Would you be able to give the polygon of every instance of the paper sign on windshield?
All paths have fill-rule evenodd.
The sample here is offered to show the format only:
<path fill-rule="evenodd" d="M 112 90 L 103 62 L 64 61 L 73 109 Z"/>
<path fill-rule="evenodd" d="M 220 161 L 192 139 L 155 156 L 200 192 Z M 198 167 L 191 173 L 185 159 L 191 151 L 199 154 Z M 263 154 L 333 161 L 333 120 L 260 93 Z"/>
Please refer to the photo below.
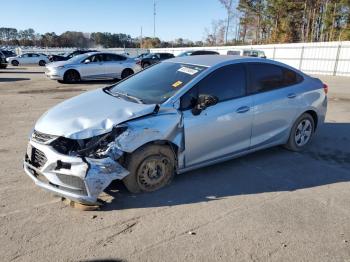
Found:
<path fill-rule="evenodd" d="M 199 71 L 191 68 L 186 67 L 182 67 L 177 71 L 181 72 L 191 75 L 193 75 L 197 73 Z"/>

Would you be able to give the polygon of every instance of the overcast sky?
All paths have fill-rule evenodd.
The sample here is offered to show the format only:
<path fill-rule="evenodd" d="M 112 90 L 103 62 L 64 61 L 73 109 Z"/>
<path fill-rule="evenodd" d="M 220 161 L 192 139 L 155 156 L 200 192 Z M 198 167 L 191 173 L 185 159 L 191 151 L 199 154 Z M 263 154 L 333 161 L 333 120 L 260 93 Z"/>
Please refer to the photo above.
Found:
<path fill-rule="evenodd" d="M 0 27 L 14 27 L 18 29 L 23 29 L 32 28 L 38 33 L 52 32 L 61 33 L 68 30 L 74 31 L 95 32 L 127 33 L 134 37 L 139 36 L 141 25 L 143 28 L 143 36 L 153 36 L 153 0 L 15 0 L 7 1 L 1 1 L 1 16 Z M 212 19 L 225 19 L 225 10 L 220 4 L 218 0 L 156 0 L 157 11 L 156 20 L 156 36 L 164 40 L 172 40 L 180 37 L 193 40 L 202 40 L 204 36 L 204 30 L 206 27 L 210 28 Z"/>

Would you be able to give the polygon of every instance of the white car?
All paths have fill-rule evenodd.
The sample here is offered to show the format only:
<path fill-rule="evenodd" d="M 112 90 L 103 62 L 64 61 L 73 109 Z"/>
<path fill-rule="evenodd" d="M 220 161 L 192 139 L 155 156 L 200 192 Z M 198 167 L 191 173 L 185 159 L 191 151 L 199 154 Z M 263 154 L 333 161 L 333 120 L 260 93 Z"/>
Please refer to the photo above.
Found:
<path fill-rule="evenodd" d="M 40 66 L 45 66 L 49 61 L 48 57 L 42 54 L 28 53 L 14 57 L 10 57 L 6 59 L 8 63 L 12 64 L 14 66 L 29 64 L 36 64 Z"/>
<path fill-rule="evenodd" d="M 123 79 L 143 69 L 136 63 L 134 59 L 119 54 L 100 52 L 91 52 L 76 56 L 66 61 L 53 62 L 46 66 L 46 76 L 53 80 L 57 80 L 60 82 L 74 83 L 83 80 L 102 80 Z"/>
<path fill-rule="evenodd" d="M 265 52 L 260 50 L 246 49 L 242 49 L 240 50 L 231 50 L 227 51 L 227 55 L 247 56 L 253 57 L 266 58 Z"/>

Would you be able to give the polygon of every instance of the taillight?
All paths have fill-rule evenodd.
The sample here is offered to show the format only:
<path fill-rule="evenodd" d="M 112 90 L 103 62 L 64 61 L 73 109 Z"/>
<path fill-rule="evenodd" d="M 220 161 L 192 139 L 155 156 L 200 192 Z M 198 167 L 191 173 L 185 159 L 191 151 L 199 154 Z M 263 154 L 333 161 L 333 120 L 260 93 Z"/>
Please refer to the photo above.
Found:
<path fill-rule="evenodd" d="M 323 88 L 326 95 L 328 92 L 328 85 L 327 84 L 323 84 Z"/>
<path fill-rule="evenodd" d="M 137 61 L 136 64 L 141 65 L 141 61 Z"/>

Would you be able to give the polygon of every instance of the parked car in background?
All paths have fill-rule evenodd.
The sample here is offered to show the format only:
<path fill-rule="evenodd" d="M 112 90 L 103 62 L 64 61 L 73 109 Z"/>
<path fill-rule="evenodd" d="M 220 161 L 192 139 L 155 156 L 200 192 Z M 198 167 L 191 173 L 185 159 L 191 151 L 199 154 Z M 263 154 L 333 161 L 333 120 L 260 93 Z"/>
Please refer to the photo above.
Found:
<path fill-rule="evenodd" d="M 151 65 L 167 59 L 174 58 L 174 55 L 170 53 L 151 53 L 145 56 L 141 59 L 137 61 L 137 65 L 138 64 L 143 68 L 145 68 Z"/>
<path fill-rule="evenodd" d="M 78 82 L 82 80 L 100 80 L 123 79 L 141 70 L 141 68 L 134 59 L 118 54 L 102 52 L 91 52 L 76 56 L 66 61 L 52 62 L 46 66 L 46 76 L 53 80 L 57 80 L 61 82 L 71 83 Z"/>
<path fill-rule="evenodd" d="M 190 51 L 187 51 L 183 52 L 176 56 L 179 57 L 189 56 L 202 55 L 221 55 L 218 52 L 209 50 L 194 50 Z"/>
<path fill-rule="evenodd" d="M 0 69 L 4 69 L 7 68 L 7 64 L 8 66 L 5 55 L 1 52 L 3 51 L 0 51 Z"/>
<path fill-rule="evenodd" d="M 14 57 L 10 57 L 6 59 L 8 63 L 12 64 L 14 66 L 29 64 L 36 64 L 40 66 L 45 66 L 48 62 L 49 64 L 49 59 L 45 55 L 33 53 L 27 53 Z"/>
<path fill-rule="evenodd" d="M 15 57 L 16 55 L 13 51 L 5 50 L 0 50 L 3 54 L 3 56 L 4 54 L 6 58 L 11 57 Z"/>
<path fill-rule="evenodd" d="M 315 132 L 324 123 L 327 106 L 327 87 L 318 79 L 309 76 L 296 69 L 279 62 L 256 58 L 209 55 L 211 56 L 188 56 L 163 61 L 125 80 L 108 87 L 87 92 L 63 102 L 45 113 L 36 123 L 27 148 L 24 164 L 25 173 L 39 186 L 58 195 L 87 204 L 95 204 L 99 195 L 114 180 L 122 180 L 129 191 L 134 193 L 155 191 L 169 184 L 175 173 L 180 173 L 220 162 L 272 146 L 283 145 L 289 150 L 300 151 L 306 148 Z"/>
<path fill-rule="evenodd" d="M 244 56 L 257 57 L 262 58 L 266 58 L 264 51 L 259 50 L 255 50 L 246 49 L 242 50 L 231 50 L 227 51 L 227 55 L 233 55 Z"/>
<path fill-rule="evenodd" d="M 87 53 L 92 52 L 97 52 L 97 50 L 77 50 L 75 51 L 70 53 L 66 55 L 61 54 L 55 55 L 49 55 L 49 58 L 50 62 L 63 61 L 69 60 L 69 59 L 73 58 L 73 57 L 78 55 Z"/>
<path fill-rule="evenodd" d="M 143 53 L 138 55 L 134 58 L 139 60 L 145 57 L 151 53 Z"/>

